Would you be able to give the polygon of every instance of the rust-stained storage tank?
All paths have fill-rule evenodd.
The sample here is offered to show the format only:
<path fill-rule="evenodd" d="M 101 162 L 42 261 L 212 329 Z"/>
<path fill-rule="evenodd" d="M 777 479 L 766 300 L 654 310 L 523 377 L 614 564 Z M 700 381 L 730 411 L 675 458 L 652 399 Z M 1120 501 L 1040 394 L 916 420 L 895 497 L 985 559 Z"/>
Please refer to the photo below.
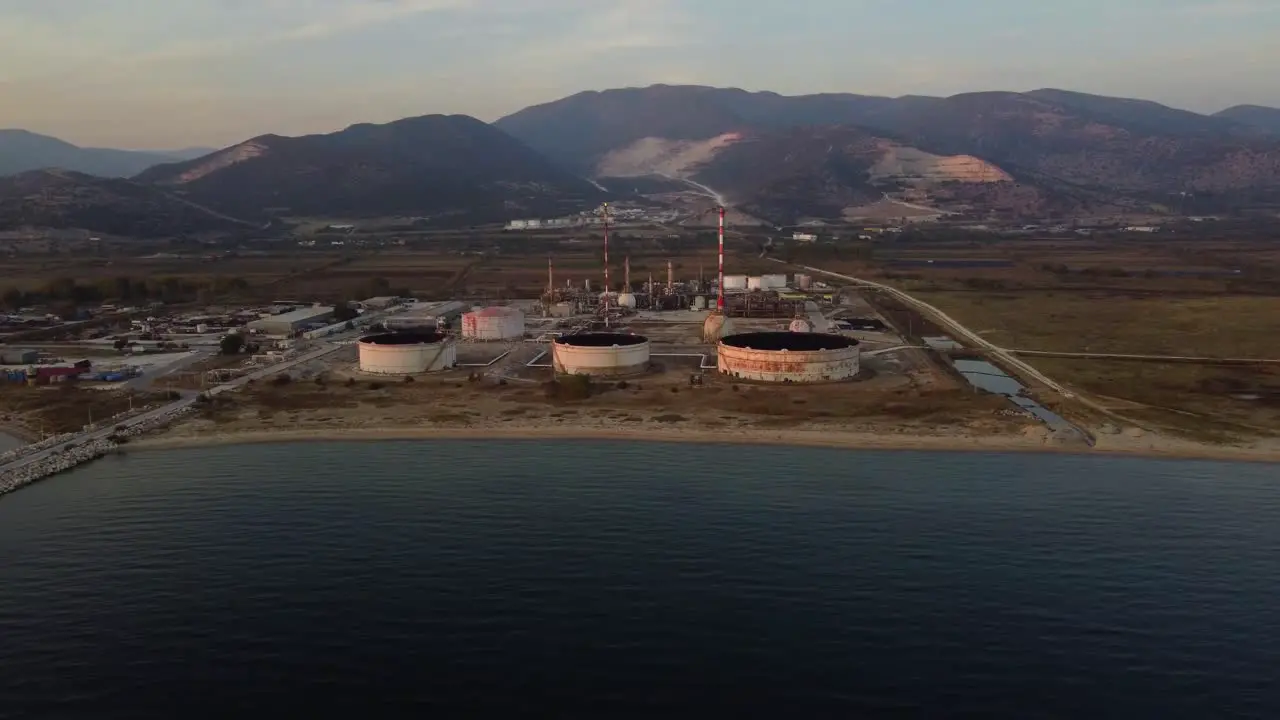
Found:
<path fill-rule="evenodd" d="M 859 350 L 857 341 L 843 336 L 809 332 L 754 332 L 731 335 L 722 339 L 718 345 L 718 368 L 721 373 L 740 379 L 767 382 L 815 383 L 852 379 L 859 373 Z"/>
<path fill-rule="evenodd" d="M 556 374 L 578 374 L 591 376 L 614 377 L 643 373 L 647 369 L 650 359 L 650 342 L 645 336 L 617 333 L 581 333 L 557 338 L 553 344 L 553 364 Z"/>
<path fill-rule="evenodd" d="M 714 309 L 704 321 L 703 330 L 703 342 L 709 344 L 717 343 L 723 338 L 733 333 L 733 321 L 719 309 Z"/>
<path fill-rule="evenodd" d="M 518 309 L 500 306 L 477 309 L 462 315 L 462 334 L 464 338 L 479 340 L 514 340 L 522 338 L 525 333 L 525 315 Z"/>
<path fill-rule="evenodd" d="M 366 373 L 384 375 L 410 375 L 447 369 L 456 366 L 456 347 L 447 336 L 436 332 L 423 331 L 419 332 L 387 333 L 363 337 L 358 341 L 359 357 L 359 369 Z"/>

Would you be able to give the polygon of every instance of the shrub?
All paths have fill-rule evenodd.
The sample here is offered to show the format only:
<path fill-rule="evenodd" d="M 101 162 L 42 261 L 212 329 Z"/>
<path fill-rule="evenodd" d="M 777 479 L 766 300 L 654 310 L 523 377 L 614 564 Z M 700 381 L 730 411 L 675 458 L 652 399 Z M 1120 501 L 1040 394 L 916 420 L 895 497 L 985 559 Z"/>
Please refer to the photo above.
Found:
<path fill-rule="evenodd" d="M 569 375 L 544 384 L 544 390 L 548 399 L 567 400 L 583 400 L 589 398 L 593 393 L 594 387 L 589 377 L 582 375 Z"/>

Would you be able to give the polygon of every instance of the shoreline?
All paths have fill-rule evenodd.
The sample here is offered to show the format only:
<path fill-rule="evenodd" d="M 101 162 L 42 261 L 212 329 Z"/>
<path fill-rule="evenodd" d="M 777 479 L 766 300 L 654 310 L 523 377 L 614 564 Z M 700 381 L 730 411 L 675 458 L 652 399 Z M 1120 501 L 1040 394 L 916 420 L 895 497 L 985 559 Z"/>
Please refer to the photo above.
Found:
<path fill-rule="evenodd" d="M 366 442 L 412 440 L 596 440 L 736 445 L 764 445 L 855 450 L 1017 453 L 1041 453 L 1161 459 L 1205 460 L 1280 464 L 1280 449 L 1208 446 L 1188 441 L 1161 441 L 1167 447 L 1143 446 L 1139 442 L 1101 436 L 1094 448 L 1046 444 L 1043 440 L 1019 435 L 938 435 L 889 432 L 880 433 L 831 430 L 755 430 L 732 432 L 647 429 L 639 432 L 584 426 L 574 427 L 468 428 L 419 426 L 351 429 L 326 428 L 210 433 L 198 435 L 164 434 L 136 440 L 118 449 L 123 452 L 305 442 Z"/>

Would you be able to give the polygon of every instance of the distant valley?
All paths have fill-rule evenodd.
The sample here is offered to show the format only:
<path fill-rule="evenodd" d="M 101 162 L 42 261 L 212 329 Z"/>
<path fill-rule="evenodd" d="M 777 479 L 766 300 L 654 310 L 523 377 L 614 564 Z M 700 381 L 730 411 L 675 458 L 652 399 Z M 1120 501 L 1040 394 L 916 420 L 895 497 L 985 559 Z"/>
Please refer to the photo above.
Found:
<path fill-rule="evenodd" d="M 0 176 L 13 175 L 27 171 L 54 168 L 104 177 L 131 177 L 154 165 L 190 159 L 211 152 L 206 148 L 192 148 L 170 151 L 136 151 L 79 147 L 59 139 L 22 130 L 0 129 Z"/>

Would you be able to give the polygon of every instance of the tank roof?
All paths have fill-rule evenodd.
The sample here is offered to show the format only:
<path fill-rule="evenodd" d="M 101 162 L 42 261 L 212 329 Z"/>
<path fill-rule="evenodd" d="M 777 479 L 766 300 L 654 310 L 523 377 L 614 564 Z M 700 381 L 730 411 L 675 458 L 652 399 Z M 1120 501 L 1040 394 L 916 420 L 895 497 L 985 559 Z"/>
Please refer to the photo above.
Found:
<path fill-rule="evenodd" d="M 519 309 L 506 306 L 495 306 L 491 307 L 487 307 L 472 311 L 469 313 L 478 316 L 490 317 L 505 316 L 509 316 L 515 314 L 523 314 Z"/>
<path fill-rule="evenodd" d="M 599 347 L 626 346 L 638 345 L 647 342 L 648 338 L 640 335 L 617 333 L 581 333 L 561 337 L 554 341 L 558 344 L 581 347 Z"/>
<path fill-rule="evenodd" d="M 386 333 L 362 337 L 359 342 L 376 345 L 402 345 L 431 344 L 438 343 L 446 339 L 445 335 L 435 332 L 399 332 L 397 333 Z"/>
<path fill-rule="evenodd" d="M 806 352 L 844 349 L 858 345 L 857 340 L 839 335 L 808 332 L 754 332 L 734 334 L 723 338 L 720 342 L 731 347 L 761 351 L 781 351 Z"/>

